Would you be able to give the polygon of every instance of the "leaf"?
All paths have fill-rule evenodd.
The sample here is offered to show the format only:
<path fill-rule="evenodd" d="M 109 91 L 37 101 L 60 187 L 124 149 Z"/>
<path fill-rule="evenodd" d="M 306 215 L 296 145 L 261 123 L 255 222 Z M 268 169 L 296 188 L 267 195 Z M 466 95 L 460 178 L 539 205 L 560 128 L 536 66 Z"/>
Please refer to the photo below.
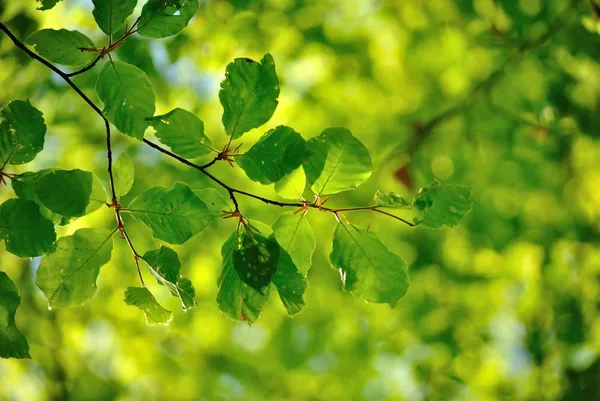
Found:
<path fill-rule="evenodd" d="M 7 159 L 11 153 L 9 164 L 23 164 L 32 161 L 39 152 L 43 149 L 46 130 L 46 126 L 41 112 L 31 105 L 30 100 L 14 100 L 2 109 L 1 113 L 6 120 L 2 125 L 0 129 L 0 134 L 4 138 L 0 141 L 2 160 L 2 165 Z M 6 149 L 7 144 L 13 143 L 10 149 Z M 12 135 L 11 139 L 7 139 L 7 133 Z M 6 123 L 11 127 L 8 131 Z"/>
<path fill-rule="evenodd" d="M 138 33 L 143 36 L 149 38 L 163 38 L 174 35 L 184 29 L 195 14 L 198 8 L 198 0 L 148 0 L 142 9 L 140 20 L 138 24 Z"/>
<path fill-rule="evenodd" d="M 71 236 L 62 237 L 57 241 L 55 250 L 44 257 L 37 271 L 35 282 L 47 298 L 50 307 L 64 308 L 79 306 L 93 297 L 96 291 L 96 281 L 101 267 L 110 261 L 113 244 L 112 239 L 113 232 L 103 229 L 92 229 L 87 228 L 78 230 Z"/>
<path fill-rule="evenodd" d="M 128 287 L 125 293 L 125 303 L 128 305 L 137 307 L 145 313 L 147 324 L 151 325 L 154 324 L 167 324 L 171 321 L 172 315 L 171 311 L 164 308 L 158 303 L 153 295 L 147 288 L 141 287 Z"/>
<path fill-rule="evenodd" d="M 99 98 L 104 104 L 104 111 L 108 119 L 123 133 L 141 140 L 148 125 L 147 119 L 153 116 L 155 109 L 155 97 L 154 90 L 145 73 L 135 66 L 119 61 L 106 63 L 98 78 L 96 89 Z"/>
<path fill-rule="evenodd" d="M 238 243 L 238 234 L 235 230 L 221 248 L 222 262 L 223 269 L 218 281 L 219 291 L 217 297 L 217 301 L 219 308 L 225 315 L 234 320 L 238 320 L 247 321 L 250 325 L 257 320 L 269 297 L 269 287 L 266 288 L 263 295 L 253 289 L 241 280 L 234 267 L 234 256 Z"/>
<path fill-rule="evenodd" d="M 21 302 L 17 287 L 8 276 L 6 273 L 0 271 L 0 358 L 31 358 L 29 354 L 29 346 L 26 338 L 18 329 L 15 322 L 15 317 L 16 311 Z"/>
<path fill-rule="evenodd" d="M 146 225 L 151 231 L 154 237 L 172 244 L 182 244 L 192 237 L 205 229 L 212 221 L 214 217 L 209 208 L 187 185 L 177 182 L 170 188 L 156 186 L 148 189 L 139 197 L 133 200 L 129 207 L 131 214 Z"/>
<path fill-rule="evenodd" d="M 7 251 L 19 257 L 33 257 L 42 255 L 50 251 L 56 239 L 56 235 L 54 229 L 54 225 L 41 214 L 38 206 L 34 201 L 19 199 L 9 199 L 0 206 L 0 239 L 4 240 Z"/>
<path fill-rule="evenodd" d="M 56 170 L 54 169 L 46 169 L 36 172 L 25 172 L 15 177 L 11 181 L 11 185 L 18 198 L 34 201 L 39 207 L 41 214 L 47 219 L 56 224 L 65 225 L 69 223 L 71 219 L 70 218 L 66 218 L 58 214 L 53 212 L 44 206 L 35 194 L 33 190 L 30 186 L 32 180 L 41 175 Z"/>
<path fill-rule="evenodd" d="M 168 247 L 162 246 L 160 249 L 147 251 L 143 258 L 152 274 L 154 275 L 158 283 L 165 286 L 169 289 L 173 296 L 180 298 L 184 310 L 195 306 L 195 290 L 190 281 L 185 278 L 180 274 L 181 266 L 177 253 Z"/>
<path fill-rule="evenodd" d="M 374 233 L 366 231 L 354 225 L 338 224 L 335 230 L 333 240 L 333 246 L 330 258 L 333 267 L 340 270 L 344 290 L 348 291 L 355 295 L 359 296 L 369 302 L 378 303 L 387 303 L 394 308 L 399 299 L 406 294 L 408 287 L 407 265 L 401 258 L 390 252 Z"/>
<path fill-rule="evenodd" d="M 373 170 L 371 159 L 368 151 L 361 142 L 354 137 L 349 130 L 342 128 L 328 128 L 319 136 L 308 141 L 310 156 L 304 167 L 307 178 L 313 192 L 319 195 L 329 195 L 353 189 L 367 181 Z"/>
<path fill-rule="evenodd" d="M 303 168 L 300 167 L 295 170 L 275 183 L 274 189 L 279 196 L 286 199 L 302 199 L 306 184 L 306 176 Z"/>
<path fill-rule="evenodd" d="M 107 35 L 111 35 L 117 32 L 124 25 L 126 20 L 133 12 L 137 3 L 137 0 L 91 0 L 94 5 L 93 15 L 99 28 Z"/>
<path fill-rule="evenodd" d="M 92 173 L 77 169 L 71 170 L 41 170 L 41 174 L 29 175 L 22 182 L 29 186 L 41 204 L 52 212 L 68 218 L 82 216 L 86 214 L 93 190 L 94 182 L 94 177 Z"/>
<path fill-rule="evenodd" d="M 92 62 L 97 56 L 96 52 L 82 51 L 81 48 L 95 48 L 94 42 L 84 34 L 78 31 L 72 31 L 64 29 L 57 30 L 51 29 L 44 29 L 34 33 L 25 40 L 27 44 L 33 46 L 36 52 L 41 56 L 52 63 L 78 67 L 84 66 Z"/>
<path fill-rule="evenodd" d="M 419 217 L 415 219 L 415 223 L 434 229 L 441 229 L 445 225 L 451 227 L 457 225 L 462 218 L 470 211 L 472 205 L 471 196 L 471 189 L 465 186 L 451 185 L 441 185 L 436 182 L 430 186 L 420 189 L 414 199 L 412 204 L 419 213 Z"/>
<path fill-rule="evenodd" d="M 296 266 L 303 276 L 306 276 L 311 266 L 313 253 L 316 247 L 316 237 L 313 229 L 305 215 L 301 213 L 286 212 L 280 215 L 276 221 L 272 224 L 274 235 L 281 248 L 287 252 Z"/>
<path fill-rule="evenodd" d="M 173 152 L 185 158 L 196 158 L 204 155 L 212 151 L 210 139 L 204 133 L 204 125 L 202 121 L 192 113 L 181 108 L 177 108 L 164 115 L 154 117 L 149 121 L 156 131 L 155 135 L 162 143 L 170 147 Z"/>
<path fill-rule="evenodd" d="M 238 239 L 238 244 L 234 253 L 233 258 L 234 267 L 239 276 L 242 281 L 263 295 L 265 289 L 271 283 L 271 279 L 276 270 L 280 252 L 280 248 L 277 242 L 274 238 L 264 236 L 257 230 L 251 226 L 247 225 L 245 229 L 240 235 Z"/>
<path fill-rule="evenodd" d="M 126 152 L 123 152 L 115 162 L 113 166 L 113 171 L 115 186 L 115 190 L 117 197 L 121 197 L 127 194 L 131 189 L 133 185 L 134 181 L 134 165 L 132 160 Z"/>
<path fill-rule="evenodd" d="M 59 1 L 63 1 L 61 0 L 35 0 L 39 3 L 41 3 L 37 10 L 44 11 L 52 9 Z"/>
<path fill-rule="evenodd" d="M 304 293 L 308 285 L 304 276 L 299 270 L 288 253 L 284 250 L 280 248 L 280 252 L 276 270 L 272 278 L 273 283 L 277 289 L 281 300 L 289 315 L 293 315 L 299 313 L 305 305 L 303 298 Z"/>
<path fill-rule="evenodd" d="M 408 207 L 412 205 L 401 196 L 395 193 L 391 192 L 387 193 L 383 193 L 379 191 L 377 191 L 374 197 L 375 202 L 377 206 L 388 208 L 403 208 Z"/>
<path fill-rule="evenodd" d="M 265 133 L 258 142 L 250 148 L 246 154 L 236 157 L 236 161 L 250 179 L 265 184 L 270 184 L 280 180 L 302 165 L 308 159 L 308 148 L 306 143 L 302 136 L 291 128 L 284 126 L 280 126 Z"/>
<path fill-rule="evenodd" d="M 56 176 L 54 178 L 40 179 L 53 172 L 59 172 L 59 176 L 69 176 L 69 174 L 62 174 L 66 170 L 58 170 L 53 168 L 41 170 L 37 172 L 26 172 L 15 177 L 11 181 L 12 187 L 18 197 L 22 199 L 32 200 L 40 206 L 40 212 L 48 219 L 56 224 L 65 225 L 69 223 L 72 218 L 70 215 L 66 217 L 47 208 L 35 192 L 35 188 L 43 192 L 46 185 L 51 185 Z M 89 214 L 106 204 L 106 194 L 103 186 L 100 180 L 94 175 L 84 171 L 85 174 L 91 174 L 92 178 L 91 189 L 85 185 L 82 191 L 86 194 L 89 188 L 89 201 L 85 209 L 84 214 Z M 53 193 L 58 199 L 47 199 L 48 202 L 61 201 L 60 197 L 65 195 L 59 192 L 55 192 L 50 189 L 50 193 L 44 196 L 51 198 Z M 82 205 L 84 201 L 76 193 L 73 198 Z M 73 195 L 73 191 L 70 190 L 66 192 L 69 196 Z M 75 177 L 86 177 L 86 175 L 82 175 L 76 174 Z"/>
<path fill-rule="evenodd" d="M 234 139 L 238 138 L 247 131 L 259 127 L 269 121 L 277 108 L 280 89 L 273 59 L 270 54 L 266 54 L 260 63 L 247 58 L 237 58 L 227 66 L 225 78 L 222 82 L 219 94 L 220 101 L 224 109 L 222 120 L 226 133 Z"/>
<path fill-rule="evenodd" d="M 222 216 L 223 215 L 222 211 L 230 208 L 230 202 L 219 192 L 213 188 L 204 188 L 206 189 L 195 190 L 193 191 L 195 195 L 203 201 L 207 206 L 211 212 L 214 217 Z"/>

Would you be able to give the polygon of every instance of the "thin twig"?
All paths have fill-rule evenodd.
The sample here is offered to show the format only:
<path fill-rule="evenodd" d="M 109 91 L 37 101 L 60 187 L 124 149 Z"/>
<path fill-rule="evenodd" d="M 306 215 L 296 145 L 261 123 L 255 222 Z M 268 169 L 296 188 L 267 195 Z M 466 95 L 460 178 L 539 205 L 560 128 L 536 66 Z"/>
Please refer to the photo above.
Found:
<path fill-rule="evenodd" d="M 65 74 L 69 78 L 80 74 L 92 69 L 103 56 L 102 54 L 99 54 L 91 63 L 79 70 L 71 73 Z"/>
<path fill-rule="evenodd" d="M 235 212 L 239 212 L 239 208 L 235 193 L 258 200 L 264 203 L 276 206 L 283 207 L 310 208 L 332 213 L 337 216 L 338 213 L 348 211 L 371 210 L 394 218 L 412 227 L 414 224 L 392 214 L 377 209 L 378 206 L 373 206 L 361 207 L 338 209 L 323 207 L 322 203 L 290 202 L 282 202 L 267 198 L 234 188 L 225 183 L 207 171 L 205 170 L 215 163 L 216 159 L 202 166 L 196 164 L 163 148 L 160 146 L 146 139 L 143 139 L 144 142 L 153 148 L 166 155 L 171 157 L 180 162 L 201 172 L 213 181 L 228 191 L 229 195 L 235 206 Z M 121 211 L 127 211 L 123 209 Z"/>

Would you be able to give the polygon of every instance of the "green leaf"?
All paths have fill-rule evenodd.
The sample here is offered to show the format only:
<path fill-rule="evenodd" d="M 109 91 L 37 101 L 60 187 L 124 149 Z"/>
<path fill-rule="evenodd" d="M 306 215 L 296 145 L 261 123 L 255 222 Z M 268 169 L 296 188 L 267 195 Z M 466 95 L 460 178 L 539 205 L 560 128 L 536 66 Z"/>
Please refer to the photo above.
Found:
<path fill-rule="evenodd" d="M 303 276 L 306 276 L 311 266 L 313 253 L 316 247 L 316 237 L 313 229 L 304 213 L 300 213 L 287 212 L 280 215 L 272 226 L 275 238 L 280 245 L 289 255 L 296 266 Z"/>
<path fill-rule="evenodd" d="M 123 133 L 141 140 L 148 125 L 147 119 L 153 116 L 155 109 L 155 97 L 154 90 L 145 73 L 133 65 L 118 61 L 106 63 L 98 78 L 96 89 L 99 98 L 104 104 L 104 111 L 108 119 Z"/>
<path fill-rule="evenodd" d="M 99 27 L 105 34 L 110 35 L 114 34 L 124 25 L 126 20 L 133 12 L 137 3 L 137 0 L 91 0 L 94 5 L 94 9 L 92 13 L 96 22 Z"/>
<path fill-rule="evenodd" d="M 284 250 L 280 248 L 279 259 L 277 264 L 277 268 L 272 278 L 273 283 L 277 289 L 281 300 L 288 313 L 292 315 L 299 313 L 305 305 L 303 298 L 304 292 L 306 291 L 308 284 L 304 276 L 299 270 L 288 253 Z"/>
<path fill-rule="evenodd" d="M 349 130 L 342 128 L 328 128 L 319 136 L 308 141 L 310 156 L 304 167 L 309 184 L 313 192 L 319 195 L 329 195 L 353 189 L 367 181 L 373 170 L 371 159 L 368 151 L 361 142 L 354 137 Z"/>
<path fill-rule="evenodd" d="M 81 48 L 95 48 L 94 42 L 84 34 L 78 31 L 72 31 L 64 29 L 57 30 L 51 29 L 44 29 L 34 33 L 25 40 L 27 44 L 33 46 L 36 52 L 41 56 L 52 63 L 78 67 L 84 66 L 90 63 L 97 57 L 97 53 L 88 51 L 82 51 Z"/>
<path fill-rule="evenodd" d="M 411 206 L 410 202 L 406 201 L 403 197 L 395 193 L 391 192 L 387 193 L 383 193 L 379 191 L 377 191 L 374 197 L 375 202 L 377 206 L 388 208 L 403 208 Z"/>
<path fill-rule="evenodd" d="M 52 9 L 59 1 L 63 1 L 61 0 L 36 0 L 40 5 L 37 9 L 37 10 L 44 11 Z"/>
<path fill-rule="evenodd" d="M 273 59 L 270 54 L 266 54 L 260 63 L 247 58 L 237 58 L 227 66 L 225 78 L 222 82 L 219 97 L 224 110 L 222 121 L 227 134 L 235 139 L 251 129 L 259 127 L 269 121 L 277 108 L 280 89 Z"/>
<path fill-rule="evenodd" d="M 34 201 L 39 207 L 41 214 L 47 219 L 56 224 L 65 225 L 69 223 L 70 219 L 53 212 L 44 206 L 35 194 L 30 185 L 32 181 L 37 178 L 37 177 L 55 170 L 56 169 L 47 169 L 36 172 L 25 172 L 15 177 L 11 181 L 11 185 L 16 195 L 22 199 Z"/>
<path fill-rule="evenodd" d="M 172 244 L 182 244 L 192 237 L 205 229 L 212 221 L 214 217 L 209 208 L 187 185 L 177 182 L 170 188 L 156 186 L 148 189 L 139 197 L 133 200 L 129 207 L 131 214 L 146 225 L 151 231 L 154 237 Z"/>
<path fill-rule="evenodd" d="M 471 196 L 471 189 L 465 186 L 451 185 L 441 185 L 436 182 L 430 186 L 420 189 L 414 199 L 412 204 L 420 216 L 415 219 L 415 223 L 434 229 L 440 229 L 445 225 L 451 227 L 457 225 L 462 218 L 470 211 L 472 205 Z"/>
<path fill-rule="evenodd" d="M 163 38 L 174 35 L 184 29 L 195 14 L 198 8 L 198 0 L 148 0 L 142 9 L 140 20 L 138 24 L 138 33 L 144 37 L 153 38 Z"/>
<path fill-rule="evenodd" d="M 265 288 L 264 295 L 256 291 L 241 280 L 234 267 L 234 254 L 238 245 L 238 234 L 235 230 L 221 248 L 222 262 L 223 269 L 218 281 L 219 291 L 217 297 L 218 307 L 225 315 L 234 320 L 238 320 L 247 321 L 250 325 L 257 320 L 269 297 L 269 287 Z"/>
<path fill-rule="evenodd" d="M 295 170 L 275 183 L 274 188 L 277 194 L 281 197 L 287 199 L 302 199 L 303 195 L 306 185 L 306 176 L 303 167 L 300 167 Z"/>
<path fill-rule="evenodd" d="M 39 206 L 34 201 L 19 199 L 9 199 L 0 206 L 0 239 L 4 240 L 7 251 L 19 257 L 33 257 L 42 255 L 51 250 L 56 239 L 56 235 L 54 229 L 54 225 L 41 214 Z"/>
<path fill-rule="evenodd" d="M 128 287 L 125 293 L 125 303 L 128 305 L 137 307 L 145 313 L 147 324 L 151 325 L 154 324 L 167 324 L 171 321 L 172 315 L 171 311 L 164 308 L 158 303 L 153 295 L 147 288 L 141 287 Z"/>
<path fill-rule="evenodd" d="M 115 162 L 113 166 L 113 171 L 115 186 L 115 190 L 117 197 L 125 196 L 131 189 L 133 185 L 134 181 L 134 165 L 132 160 L 126 152 L 123 152 Z"/>
<path fill-rule="evenodd" d="M 2 155 L 2 165 L 9 156 L 9 164 L 23 164 L 32 161 L 39 152 L 43 149 L 46 130 L 46 126 L 41 112 L 31 105 L 30 100 L 16 100 L 11 102 L 2 109 L 1 113 L 6 120 L 0 127 L 0 134 L 2 138 L 0 141 L 0 155 Z M 11 129 L 7 130 L 6 121 Z M 10 133 L 11 138 L 7 138 Z"/>
<path fill-rule="evenodd" d="M 348 291 L 355 295 L 359 296 L 369 302 L 378 303 L 387 303 L 394 308 L 399 299 L 406 294 L 408 287 L 407 265 L 401 258 L 390 252 L 374 233 L 366 231 L 354 225 L 338 224 L 334 233 L 333 246 L 330 258 L 333 267 L 340 270 L 344 290 Z"/>
<path fill-rule="evenodd" d="M 50 307 L 62 308 L 79 306 L 93 297 L 96 291 L 96 280 L 99 274 L 100 268 L 110 260 L 113 245 L 112 240 L 113 232 L 103 229 L 86 229 L 78 230 L 71 236 L 62 237 L 57 241 L 55 250 L 44 257 L 37 271 L 36 284 L 42 291 L 46 297 Z"/>
<path fill-rule="evenodd" d="M 156 137 L 164 144 L 170 147 L 173 152 L 185 158 L 197 158 L 211 152 L 211 141 L 204 133 L 204 125 L 202 121 L 192 113 L 181 108 L 177 108 L 164 115 L 153 117 L 150 121 L 150 125 L 154 126 Z"/>
<path fill-rule="evenodd" d="M 230 202 L 220 192 L 213 188 L 204 188 L 206 189 L 195 190 L 193 191 L 195 195 L 203 201 L 207 206 L 211 212 L 214 217 L 218 217 L 223 215 L 222 211 L 230 209 Z"/>
<path fill-rule="evenodd" d="M 291 128 L 284 126 L 280 126 L 265 133 L 258 142 L 250 148 L 246 154 L 236 157 L 236 161 L 250 179 L 265 184 L 270 184 L 280 180 L 302 165 L 308 159 L 308 148 L 306 143 L 302 136 Z"/>
<path fill-rule="evenodd" d="M 270 285 L 272 277 L 276 270 L 279 259 L 280 251 L 279 245 L 275 239 L 271 237 L 266 237 L 253 227 L 246 224 L 244 231 L 240 233 L 237 246 L 234 253 L 233 258 L 234 268 L 243 282 L 260 293 L 263 294 L 266 287 Z"/>
<path fill-rule="evenodd" d="M 154 275 L 158 283 L 165 286 L 169 289 L 173 296 L 178 297 L 181 301 L 183 309 L 187 309 L 195 306 L 195 290 L 191 282 L 180 274 L 181 266 L 177 253 L 168 247 L 162 246 L 160 249 L 147 251 L 143 258 L 152 274 Z"/>
<path fill-rule="evenodd" d="M 37 172 L 26 172 L 15 177 L 11 181 L 12 187 L 18 197 L 22 199 L 32 200 L 40 206 L 40 212 L 48 219 L 56 224 L 65 225 L 69 223 L 72 217 L 66 217 L 47 208 L 35 192 L 35 188 L 43 192 L 44 186 L 54 180 L 50 177 L 46 179 L 40 180 L 43 177 L 54 172 L 59 172 L 59 176 L 69 176 L 69 174 L 63 175 L 64 170 L 58 170 L 53 168 L 41 170 Z M 85 214 L 91 213 L 106 204 L 106 194 L 103 186 L 100 180 L 94 174 L 83 172 L 92 175 L 92 181 L 89 198 L 89 202 L 85 208 Z M 69 195 L 73 195 L 73 191 L 68 191 Z M 47 201 L 51 202 L 56 200 L 48 199 Z M 75 177 L 82 177 L 76 173 Z M 83 192 L 87 193 L 87 187 Z M 74 199 L 79 199 L 76 195 Z"/>
<path fill-rule="evenodd" d="M 94 182 L 94 177 L 92 173 L 77 169 L 71 170 L 51 170 L 42 170 L 39 174 L 27 175 L 22 181 L 25 185 L 29 186 L 41 204 L 52 212 L 68 218 L 82 216 L 86 214 L 93 190 Z M 99 203 L 95 202 L 94 207 Z"/>
<path fill-rule="evenodd" d="M 15 322 L 15 317 L 16 311 L 21 302 L 17 287 L 8 276 L 6 273 L 0 271 L 0 358 L 30 358 L 29 351 L 29 346 L 26 338 L 18 329 Z"/>

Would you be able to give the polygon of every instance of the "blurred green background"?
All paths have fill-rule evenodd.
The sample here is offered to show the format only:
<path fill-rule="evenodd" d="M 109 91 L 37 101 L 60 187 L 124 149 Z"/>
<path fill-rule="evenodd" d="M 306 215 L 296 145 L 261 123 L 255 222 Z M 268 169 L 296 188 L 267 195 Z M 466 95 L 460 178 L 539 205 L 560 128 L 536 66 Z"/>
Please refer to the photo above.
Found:
<path fill-rule="evenodd" d="M 600 400 L 600 113 L 600 26 L 591 1 L 541 0 L 205 0 L 189 27 L 173 38 L 151 41 L 134 36 L 116 51 L 116 57 L 139 66 L 149 75 L 157 95 L 157 115 L 179 106 L 195 112 L 205 123 L 207 133 L 219 149 L 228 141 L 220 122 L 219 85 L 227 64 L 238 56 L 259 59 L 266 52 L 273 54 L 281 84 L 280 104 L 271 122 L 243 137 L 245 150 L 267 129 L 285 123 L 309 138 L 332 126 L 347 126 L 371 151 L 377 172 L 359 190 L 334 196 L 328 203 L 339 207 L 369 205 L 376 189 L 410 196 L 434 179 L 472 186 L 475 204 L 471 213 L 454 229 L 411 228 L 368 212 L 348 215 L 352 222 L 375 231 L 389 248 L 410 265 L 410 290 L 396 307 L 368 304 L 342 291 L 338 273 L 328 265 L 334 217 L 314 210 L 308 214 L 319 237 L 302 314 L 290 319 L 275 296 L 254 326 L 230 321 L 219 312 L 215 300 L 221 264 L 220 246 L 235 228 L 234 221 L 220 221 L 178 250 L 185 273 L 196 286 L 198 307 L 184 314 L 165 288 L 151 287 L 161 304 L 175 312 L 171 326 L 148 327 L 141 311 L 123 304 L 124 288 L 137 282 L 135 267 L 125 241 L 116 241 L 112 261 L 101 269 L 96 297 L 79 309 L 48 311 L 45 299 L 32 282 L 39 260 L 24 261 L 0 249 L 0 266 L 17 284 L 23 299 L 16 321 L 29 340 L 33 360 L 0 360 L 0 400 L 132 401 L 137 400 L 339 400 L 392 401 L 509 400 Z M 33 162 L 10 173 L 53 167 L 89 169 L 107 183 L 104 127 L 101 121 L 67 85 L 0 35 L 0 107 L 12 100 L 28 98 L 43 112 L 48 126 L 45 149 Z M 34 0 L 0 0 L 0 18 L 22 40 L 39 28 L 78 29 L 102 44 L 104 40 L 93 19 L 91 1 L 65 0 L 48 12 L 37 11 Z M 124 205 L 148 187 L 182 181 L 197 189 L 214 185 L 199 173 L 177 164 L 127 136 L 114 133 L 114 153 L 128 152 L 136 162 L 136 182 Z M 239 188 L 276 198 L 273 188 L 251 183 L 242 172 L 224 163 L 213 168 L 216 175 Z M 114 214 L 107 207 L 58 230 L 59 237 L 83 227 L 114 227 Z M 240 197 L 240 207 L 247 217 L 271 224 L 282 210 Z M 129 218 L 125 221 L 137 249 L 142 253 L 159 245 L 144 226 Z M 97 102 L 94 87 L 100 67 L 74 79 Z M 14 196 L 10 187 L 0 186 L 0 201 Z"/>

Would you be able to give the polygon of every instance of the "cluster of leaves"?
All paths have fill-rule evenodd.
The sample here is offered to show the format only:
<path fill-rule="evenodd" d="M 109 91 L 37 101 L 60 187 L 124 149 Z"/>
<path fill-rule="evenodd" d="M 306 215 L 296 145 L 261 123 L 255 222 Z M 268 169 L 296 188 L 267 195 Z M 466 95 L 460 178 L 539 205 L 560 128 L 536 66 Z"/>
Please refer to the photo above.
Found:
<path fill-rule="evenodd" d="M 408 290 L 407 263 L 388 250 L 374 233 L 349 223 L 344 213 L 356 210 L 369 210 L 393 217 L 409 224 L 435 228 L 455 225 L 471 209 L 470 188 L 435 183 L 419 191 L 411 202 L 394 193 L 376 193 L 373 206 L 342 209 L 324 207 L 329 196 L 351 190 L 368 181 L 374 168 L 367 148 L 346 128 L 328 128 L 308 141 L 291 127 L 280 126 L 268 131 L 242 155 L 232 148 L 232 142 L 269 121 L 277 107 L 280 88 L 273 58 L 268 53 L 259 61 L 241 57 L 228 64 L 219 94 L 223 110 L 222 122 L 228 141 L 221 151 L 215 150 L 204 132 L 204 123 L 194 114 L 181 108 L 156 116 L 154 88 L 143 70 L 124 61 L 113 61 L 110 52 L 135 32 L 152 39 L 174 35 L 185 27 L 198 8 L 197 0 L 148 0 L 136 22 L 114 43 L 111 39 L 108 47 L 97 48 L 91 39 L 76 31 L 45 29 L 32 34 L 26 42 L 47 62 L 88 69 L 107 54 L 109 58 L 99 74 L 95 92 L 103 105 L 102 113 L 118 130 L 202 171 L 226 191 L 234 206 L 213 187 L 194 191 L 186 184 L 178 181 L 170 187 L 153 186 L 123 208 L 118 201 L 131 190 L 134 180 L 134 163 L 125 152 L 111 165 L 110 139 L 108 145 L 111 196 L 107 196 L 103 183 L 91 171 L 53 169 L 15 174 L 4 171 L 8 166 L 31 162 L 43 148 L 46 128 L 42 113 L 25 100 L 15 100 L 2 109 L 0 127 L 0 177 L 11 182 L 16 197 L 0 205 L 0 236 L 8 251 L 20 257 L 44 256 L 37 271 L 36 284 L 46 296 L 50 308 L 78 307 L 94 296 L 100 268 L 110 261 L 114 237 L 117 232 L 129 242 L 138 270 L 140 260 L 155 279 L 180 301 L 183 309 L 195 306 L 193 284 L 181 274 L 182 267 L 176 252 L 165 245 L 138 255 L 130 239 L 120 214 L 127 214 L 143 223 L 157 240 L 181 246 L 220 217 L 236 219 L 237 227 L 222 247 L 223 270 L 218 280 L 217 306 L 229 317 L 251 323 L 257 319 L 274 287 L 290 316 L 302 310 L 316 236 L 305 214 L 312 209 L 333 214 L 337 219 L 329 262 L 340 272 L 343 288 L 367 301 L 394 305 Z M 27 342 L 14 325 L 14 312 L 20 301 L 15 285 L 0 272 L 0 357 L 28 357 Z M 252 181 L 274 186 L 279 196 L 296 202 L 274 201 L 234 189 L 205 171 L 217 161 L 235 162 Z M 122 28 L 136 6 L 136 0 L 121 1 L 114 8 L 111 0 L 94 0 L 94 17 L 100 29 L 110 37 Z M 148 323 L 169 323 L 172 313 L 161 306 L 144 284 L 140 271 L 141 286 L 126 288 L 125 302 L 144 311 Z M 93 228 L 78 229 L 73 235 L 56 239 L 55 225 L 65 225 L 104 206 L 114 209 L 119 224 L 112 230 Z M 248 196 L 268 204 L 293 207 L 297 210 L 281 214 L 271 226 L 245 218 L 239 209 L 235 194 Z M 415 215 L 413 224 L 384 210 L 402 209 Z M 201 167 L 186 159 L 199 159 L 213 151 L 216 155 L 214 161 Z M 149 126 L 168 151 L 143 138 Z"/>

